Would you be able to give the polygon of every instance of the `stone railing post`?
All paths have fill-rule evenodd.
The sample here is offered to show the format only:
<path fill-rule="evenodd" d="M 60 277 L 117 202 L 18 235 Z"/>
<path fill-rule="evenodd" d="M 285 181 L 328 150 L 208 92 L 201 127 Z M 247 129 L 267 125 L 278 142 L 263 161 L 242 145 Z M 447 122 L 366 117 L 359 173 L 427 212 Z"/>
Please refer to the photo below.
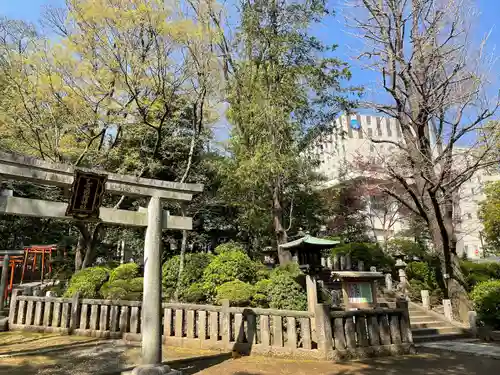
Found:
<path fill-rule="evenodd" d="M 404 269 L 399 269 L 398 272 L 399 279 L 399 283 L 401 290 L 401 291 L 406 298 L 408 294 L 407 287 L 407 278 L 406 273 Z"/>
<path fill-rule="evenodd" d="M 469 311 L 468 314 L 468 320 L 471 333 L 473 337 L 473 338 L 477 338 L 478 333 L 477 326 L 477 315 L 476 311 Z"/>
<path fill-rule="evenodd" d="M 337 271 L 340 270 L 340 256 L 339 254 L 335 254 L 333 260 L 333 270 Z"/>
<path fill-rule="evenodd" d="M 230 349 L 230 331 L 231 325 L 229 307 L 230 309 L 230 301 L 226 299 L 222 300 L 221 301 L 222 310 L 221 315 L 221 335 L 223 344 L 225 349 Z"/>
<path fill-rule="evenodd" d="M 390 274 L 386 274 L 385 277 L 385 287 L 388 292 L 392 292 L 393 290 L 393 286 L 392 275 Z"/>
<path fill-rule="evenodd" d="M 9 325 L 13 325 L 16 320 L 17 314 L 17 296 L 22 295 L 23 291 L 19 289 L 13 289 L 12 291 L 10 303 L 9 308 Z"/>
<path fill-rule="evenodd" d="M 340 267 L 340 271 L 345 271 L 346 269 L 346 257 L 344 255 L 340 255 L 339 262 Z"/>
<path fill-rule="evenodd" d="M 327 268 L 330 270 L 332 270 L 332 260 L 330 255 L 326 258 L 327 264 Z"/>
<path fill-rule="evenodd" d="M 350 271 L 351 269 L 352 271 L 352 266 L 351 255 L 349 254 L 348 253 L 345 257 L 345 264 L 346 270 Z"/>
<path fill-rule="evenodd" d="M 325 359 L 329 359 L 332 355 L 333 349 L 333 339 L 331 322 L 330 315 L 330 309 L 328 305 L 324 304 L 316 304 L 315 309 L 314 315 L 315 319 L 315 323 L 316 339 L 318 344 L 318 348 L 322 353 Z"/>
<path fill-rule="evenodd" d="M 362 261 L 358 261 L 358 271 L 364 271 L 364 262 Z"/>
<path fill-rule="evenodd" d="M 312 275 L 306 275 L 306 288 L 308 308 L 308 311 L 313 314 L 315 313 L 316 306 L 318 301 L 317 294 L 317 288 L 316 277 Z M 311 327 L 313 327 L 313 339 L 315 334 L 314 332 L 315 322 L 315 321 L 315 317 L 311 318 Z"/>
<path fill-rule="evenodd" d="M 413 339 L 412 335 L 410 318 L 409 314 L 408 301 L 399 299 L 396 302 L 396 307 L 403 310 L 400 323 L 401 331 L 401 338 L 404 343 L 413 343 Z"/>
<path fill-rule="evenodd" d="M 7 288 L 8 276 L 10 267 L 10 259 L 9 254 L 5 255 L 3 260 L 1 277 L 0 282 L 0 312 L 2 311 L 5 305 L 6 289 Z"/>
<path fill-rule="evenodd" d="M 80 293 L 76 292 L 72 298 L 71 307 L 71 314 L 70 319 L 69 334 L 73 333 L 75 329 L 79 327 L 79 321 L 80 313 L 79 315 L 80 307 L 80 303 L 79 299 Z"/>
<path fill-rule="evenodd" d="M 453 320 L 453 316 L 451 300 L 449 299 L 443 299 L 442 303 L 443 303 L 444 314 L 446 318 L 447 319 L 451 321 Z"/>
<path fill-rule="evenodd" d="M 429 291 L 427 290 L 421 290 L 422 306 L 427 309 L 430 309 L 430 298 Z"/>

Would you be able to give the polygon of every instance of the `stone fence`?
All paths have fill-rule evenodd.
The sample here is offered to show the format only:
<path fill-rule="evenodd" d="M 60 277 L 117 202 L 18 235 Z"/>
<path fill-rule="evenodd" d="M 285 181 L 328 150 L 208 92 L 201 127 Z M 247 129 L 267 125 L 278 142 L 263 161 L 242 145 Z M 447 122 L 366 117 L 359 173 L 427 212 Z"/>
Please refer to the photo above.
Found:
<path fill-rule="evenodd" d="M 162 303 L 163 338 L 165 345 L 238 352 L 244 354 L 252 353 L 275 356 L 322 359 L 349 358 L 410 352 L 413 346 L 409 325 L 407 304 L 401 302 L 397 309 L 383 309 L 333 312 L 325 305 L 317 304 L 315 312 L 231 307 L 225 302 L 222 306 L 168 303 Z M 133 301 L 87 299 L 42 297 L 21 295 L 19 290 L 14 290 L 9 310 L 9 329 L 82 335 L 106 338 L 122 338 L 127 341 L 137 341 L 141 339 L 141 302 Z"/>

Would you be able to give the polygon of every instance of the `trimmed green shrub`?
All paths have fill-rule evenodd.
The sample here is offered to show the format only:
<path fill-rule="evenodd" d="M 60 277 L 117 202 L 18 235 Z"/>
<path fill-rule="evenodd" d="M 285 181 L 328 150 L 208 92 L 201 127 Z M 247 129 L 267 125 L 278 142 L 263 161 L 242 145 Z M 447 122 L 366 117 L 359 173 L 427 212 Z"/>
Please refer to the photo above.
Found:
<path fill-rule="evenodd" d="M 294 262 L 285 265 L 281 265 L 273 269 L 270 275 L 270 279 L 276 276 L 283 275 L 289 276 L 293 278 L 296 278 L 302 275 L 302 273 L 300 269 L 298 264 Z"/>
<path fill-rule="evenodd" d="M 100 290 L 100 294 L 106 299 L 117 300 L 135 300 L 137 301 L 142 300 L 143 282 L 143 277 L 127 280 L 118 279 L 104 283 Z"/>
<path fill-rule="evenodd" d="M 144 281 L 143 277 L 137 277 L 129 281 L 129 290 L 132 292 L 141 292 L 143 291 L 143 287 Z"/>
<path fill-rule="evenodd" d="M 408 280 L 418 280 L 424 282 L 426 282 L 432 278 L 430 269 L 428 264 L 424 262 L 411 262 L 407 264 L 406 273 Z"/>
<path fill-rule="evenodd" d="M 256 280 L 258 281 L 262 280 L 267 279 L 270 277 L 272 270 L 262 263 L 257 261 L 256 263 L 255 261 L 256 269 Z"/>
<path fill-rule="evenodd" d="M 500 279 L 500 263 L 493 262 L 481 263 L 477 263 L 469 261 L 462 261 L 461 266 L 464 276 L 466 284 L 468 291 L 471 291 L 477 284 L 491 280 L 496 279 Z"/>
<path fill-rule="evenodd" d="M 100 289 L 100 293 L 104 299 L 117 300 L 121 299 L 125 299 L 128 293 L 129 282 L 126 280 L 115 280 L 113 281 L 109 281 L 103 284 L 103 285 Z"/>
<path fill-rule="evenodd" d="M 258 281 L 254 286 L 256 294 L 257 293 L 268 294 L 270 289 L 271 288 L 273 283 L 271 279 L 265 279 Z"/>
<path fill-rule="evenodd" d="M 255 293 L 253 297 L 253 305 L 257 307 L 265 308 L 269 307 L 270 298 L 269 297 L 270 290 L 273 284 L 273 282 L 269 279 L 264 279 L 259 281 L 254 285 L 254 289 Z"/>
<path fill-rule="evenodd" d="M 83 269 L 77 272 L 72 276 L 69 282 L 68 287 L 64 294 L 64 297 L 72 297 L 77 292 L 79 292 L 81 298 L 95 298 L 99 297 L 99 290 L 109 276 L 109 269 L 100 266 Z"/>
<path fill-rule="evenodd" d="M 271 278 L 271 284 L 269 288 L 269 307 L 276 309 L 301 310 L 307 310 L 307 298 L 305 290 L 303 288 L 294 278 L 289 275 L 283 274 L 278 274 Z"/>
<path fill-rule="evenodd" d="M 421 295 L 421 291 L 424 290 L 429 290 L 426 285 L 426 284 L 419 280 L 409 280 L 408 287 L 408 294 L 411 300 L 414 301 L 420 301 L 422 300 Z M 433 291 L 429 291 L 430 293 Z"/>
<path fill-rule="evenodd" d="M 206 291 L 204 288 L 203 283 L 199 282 L 201 283 L 194 283 L 189 286 L 183 293 L 183 300 L 184 302 L 193 303 L 197 303 L 206 302 Z"/>
<path fill-rule="evenodd" d="M 408 289 L 410 298 L 415 301 L 421 301 L 421 290 L 428 290 L 431 298 L 431 304 L 437 303 L 438 301 L 442 299 L 442 290 L 439 285 L 434 267 L 439 265 L 430 265 L 425 262 L 409 262 L 406 268 L 406 273 L 409 284 Z"/>
<path fill-rule="evenodd" d="M 236 242 L 232 241 L 229 241 L 229 242 L 218 245 L 214 250 L 215 254 L 219 255 L 225 252 L 229 252 L 238 251 L 244 252 L 244 247 L 240 244 Z"/>
<path fill-rule="evenodd" d="M 120 265 L 111 271 L 110 274 L 109 281 L 112 282 L 116 280 L 129 280 L 134 278 L 138 276 L 139 272 L 139 266 L 135 263 L 126 263 L 121 265 Z"/>
<path fill-rule="evenodd" d="M 480 282 L 475 286 L 471 293 L 471 298 L 474 303 L 477 312 L 480 320 L 486 324 L 496 329 L 500 328 L 500 280 L 490 280 L 492 281 Z"/>
<path fill-rule="evenodd" d="M 185 254 L 184 269 L 180 279 L 179 298 L 181 301 L 191 302 L 197 302 L 196 300 L 192 300 L 193 296 L 190 291 L 189 301 L 186 294 L 193 283 L 200 282 L 202 279 L 204 271 L 207 266 L 213 258 L 213 255 L 204 253 L 190 253 Z M 180 257 L 178 255 L 171 258 L 163 265 L 162 274 L 162 280 L 164 295 L 167 300 L 173 299 L 178 280 L 179 262 Z"/>
<path fill-rule="evenodd" d="M 230 306 L 250 306 L 253 297 L 255 293 L 255 290 L 253 286 L 247 283 L 243 282 L 239 280 L 234 280 L 221 285 L 216 288 L 216 299 L 219 304 L 225 299 L 229 300 Z"/>
<path fill-rule="evenodd" d="M 242 251 L 238 250 L 228 250 L 221 253 L 213 258 L 212 260 L 205 269 L 203 274 L 204 286 L 207 291 L 212 297 L 215 296 L 217 287 L 228 282 L 236 280 L 251 283 L 255 281 L 256 277 L 256 263 L 250 259 L 248 255 Z"/>

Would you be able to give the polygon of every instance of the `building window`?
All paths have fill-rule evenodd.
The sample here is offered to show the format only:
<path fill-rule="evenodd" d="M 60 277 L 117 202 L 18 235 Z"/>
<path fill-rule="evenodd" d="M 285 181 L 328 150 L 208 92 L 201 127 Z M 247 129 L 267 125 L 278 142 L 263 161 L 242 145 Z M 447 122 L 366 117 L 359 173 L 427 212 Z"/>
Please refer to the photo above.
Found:
<path fill-rule="evenodd" d="M 472 214 L 471 213 L 467 213 L 467 217 L 469 220 L 472 219 Z"/>
<path fill-rule="evenodd" d="M 464 245 L 464 252 L 467 256 L 468 254 L 468 245 Z"/>
<path fill-rule="evenodd" d="M 376 120 L 377 126 L 377 134 L 380 138 L 382 136 L 381 123 L 381 118 L 379 117 L 378 116 Z"/>
<path fill-rule="evenodd" d="M 348 137 L 352 139 L 353 137 L 353 128 L 352 130 L 351 126 L 348 125 Z"/>
<path fill-rule="evenodd" d="M 373 144 L 374 143 L 370 144 L 370 151 L 371 153 L 375 152 L 375 148 Z"/>
<path fill-rule="evenodd" d="M 390 120 L 389 118 L 386 118 L 386 122 L 387 132 L 388 137 L 392 137 L 392 131 L 391 127 Z"/>
<path fill-rule="evenodd" d="M 371 125 L 371 116 L 366 116 L 367 125 Z"/>
<path fill-rule="evenodd" d="M 370 128 L 367 129 L 368 137 L 372 138 L 370 137 L 373 137 L 373 130 Z"/>
<path fill-rule="evenodd" d="M 402 132 L 400 124 L 397 121 L 396 125 L 397 135 L 398 138 L 401 138 L 402 136 Z"/>

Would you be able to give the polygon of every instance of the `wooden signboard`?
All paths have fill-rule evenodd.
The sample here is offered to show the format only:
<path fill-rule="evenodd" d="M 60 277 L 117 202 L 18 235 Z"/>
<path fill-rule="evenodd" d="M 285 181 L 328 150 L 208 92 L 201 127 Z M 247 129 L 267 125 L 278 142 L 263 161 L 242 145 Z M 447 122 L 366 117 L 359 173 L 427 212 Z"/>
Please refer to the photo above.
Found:
<path fill-rule="evenodd" d="M 75 175 L 71 190 L 71 197 L 65 214 L 79 220 L 98 219 L 99 217 L 99 209 L 102 203 L 103 195 L 104 195 L 107 176 L 84 171 L 75 170 Z"/>
<path fill-rule="evenodd" d="M 345 282 L 343 287 L 345 291 L 346 303 L 347 306 L 352 307 L 366 308 L 370 306 L 373 306 L 376 301 L 373 294 L 373 283 L 369 281 L 363 281 L 353 281 Z"/>

